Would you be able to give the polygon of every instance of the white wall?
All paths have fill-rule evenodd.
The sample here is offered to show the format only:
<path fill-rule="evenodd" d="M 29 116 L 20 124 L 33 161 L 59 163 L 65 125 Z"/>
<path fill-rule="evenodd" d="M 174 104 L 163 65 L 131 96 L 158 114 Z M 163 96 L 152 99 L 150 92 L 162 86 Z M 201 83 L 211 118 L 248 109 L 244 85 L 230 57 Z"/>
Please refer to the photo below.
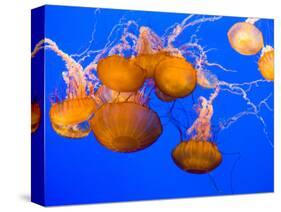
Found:
<path fill-rule="evenodd" d="M 154 201 L 131 203 L 120 203 L 67 207 L 68 211 L 98 211 L 102 210 L 109 211 L 141 211 L 156 210 L 167 211 L 175 209 L 180 209 L 188 211 L 244 211 L 248 209 L 256 212 L 261 211 L 276 211 L 281 202 L 280 183 L 280 145 L 281 137 L 280 122 L 281 118 L 280 109 L 280 89 L 280 45 L 281 32 L 280 28 L 281 18 L 281 6 L 278 0 L 159 0 L 98 0 L 94 1 L 70 0 L 54 0 L 50 1 L 30 0 L 20 1 L 11 0 L 7 1 L 1 1 L 0 10 L 0 95 L 0 186 L 0 212 L 15 209 L 15 211 L 29 211 L 42 210 L 43 208 L 28 201 L 30 186 L 30 103 L 30 9 L 46 3 L 53 4 L 130 9 L 157 11 L 162 11 L 224 15 L 262 17 L 275 18 L 275 47 L 276 51 L 275 110 L 275 124 L 275 180 L 275 194 L 266 194 L 220 197 L 172 200 L 164 201 Z M 49 210 L 60 211 L 66 209 L 66 207 L 56 207 Z"/>

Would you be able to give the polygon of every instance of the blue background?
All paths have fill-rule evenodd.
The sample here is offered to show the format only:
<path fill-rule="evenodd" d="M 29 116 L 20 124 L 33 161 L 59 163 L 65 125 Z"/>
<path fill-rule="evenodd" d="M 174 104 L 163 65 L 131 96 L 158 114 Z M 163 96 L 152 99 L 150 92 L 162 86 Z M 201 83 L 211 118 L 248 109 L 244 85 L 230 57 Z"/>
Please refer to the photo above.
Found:
<path fill-rule="evenodd" d="M 142 151 L 129 154 L 115 153 L 104 148 L 97 142 L 92 133 L 88 137 L 81 139 L 70 139 L 62 137 L 56 134 L 51 127 L 48 112 L 51 106 L 50 97 L 57 88 L 64 97 L 65 86 L 62 76 L 65 66 L 64 62 L 53 52 L 46 50 L 45 54 L 45 131 L 45 201 L 47 205 L 122 201 L 182 197 L 207 196 L 211 195 L 252 193 L 273 191 L 273 150 L 263 132 L 263 127 L 255 116 L 245 116 L 238 121 L 229 128 L 216 134 L 214 138 L 223 154 L 223 163 L 209 175 L 198 175 L 186 173 L 178 168 L 171 159 L 171 151 L 180 141 L 179 133 L 172 123 L 168 122 L 164 114 L 171 105 L 162 103 L 153 95 L 150 107 L 159 113 L 162 119 L 164 130 L 157 142 L 150 147 Z M 97 14 L 93 8 L 83 8 L 49 6 L 45 8 L 45 37 L 49 38 L 56 42 L 63 51 L 69 54 L 82 52 L 88 45 L 91 39 L 94 26 L 96 26 L 95 41 L 90 49 L 100 49 L 104 47 L 107 37 L 113 26 L 119 22 L 120 18 L 136 20 L 139 26 L 147 26 L 153 29 L 158 35 L 162 35 L 166 28 L 177 22 L 181 22 L 187 15 L 181 14 L 101 9 Z M 241 82 L 257 80 L 262 78 L 257 68 L 257 63 L 259 55 L 247 56 L 240 55 L 230 47 L 227 37 L 227 32 L 234 23 L 245 20 L 246 18 L 224 17 L 216 22 L 203 23 L 197 35 L 203 47 L 217 49 L 208 53 L 209 61 L 214 61 L 238 72 L 233 73 L 225 72 L 218 69 L 211 69 L 221 80 L 232 82 Z M 240 97 L 222 91 L 214 102 L 214 115 L 212 122 L 214 126 L 239 112 L 247 110 L 247 105 Z M 186 113 L 174 111 L 174 115 L 181 118 L 182 125 L 192 123 L 196 117 L 193 111 L 193 101 L 191 96 L 177 102 L 176 107 L 184 106 Z M 249 95 L 253 102 L 258 102 L 269 94 L 273 92 L 273 83 L 266 83 L 254 88 Z M 263 32 L 265 43 L 273 46 L 273 20 L 263 19 L 255 24 Z M 264 108 L 260 111 L 267 124 L 270 139 L 273 143 L 273 113 Z M 208 97 L 211 91 L 198 86 L 193 95 L 195 102 L 200 95 Z M 196 28 L 191 28 L 178 38 L 178 42 L 187 41 Z M 273 108 L 273 97 L 268 102 Z M 39 41 L 34 38 L 33 44 Z M 199 14 L 196 18 L 203 17 Z"/>

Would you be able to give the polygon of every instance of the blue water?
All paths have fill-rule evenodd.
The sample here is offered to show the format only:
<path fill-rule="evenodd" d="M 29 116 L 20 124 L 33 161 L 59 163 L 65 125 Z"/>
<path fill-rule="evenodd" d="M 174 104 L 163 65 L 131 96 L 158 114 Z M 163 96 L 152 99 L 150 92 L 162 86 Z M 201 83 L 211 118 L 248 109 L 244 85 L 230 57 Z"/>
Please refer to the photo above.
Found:
<path fill-rule="evenodd" d="M 273 112 L 263 107 L 261 114 L 266 122 L 269 140 L 265 136 L 263 125 L 255 116 L 245 116 L 239 120 L 228 129 L 215 133 L 215 141 L 223 154 L 223 163 L 209 175 L 198 175 L 186 173 L 178 168 L 171 159 L 171 152 L 180 141 L 179 133 L 176 128 L 163 117 L 164 130 L 157 142 L 148 148 L 139 152 L 127 154 L 116 153 L 106 149 L 97 142 L 92 133 L 88 137 L 81 139 L 71 139 L 62 137 L 55 133 L 51 126 L 48 113 L 51 105 L 50 97 L 57 88 L 65 96 L 65 86 L 61 73 L 65 70 L 65 63 L 54 53 L 45 49 L 45 130 L 45 200 L 47 205 L 138 200 L 143 200 L 165 198 L 188 197 L 265 192 L 273 192 L 273 148 L 270 144 L 273 140 Z M 181 14 L 102 9 L 95 15 L 95 9 L 85 8 L 47 6 L 45 17 L 45 36 L 55 41 L 62 50 L 69 54 L 82 52 L 89 44 L 95 25 L 96 31 L 91 49 L 100 49 L 104 47 L 107 38 L 114 25 L 118 23 L 121 18 L 128 20 L 133 19 L 141 26 L 147 26 L 153 29 L 158 35 L 162 35 L 166 28 L 177 22 L 181 22 L 187 15 Z M 245 18 L 224 17 L 218 21 L 203 23 L 197 33 L 201 45 L 207 48 L 216 48 L 208 54 L 209 61 L 214 61 L 237 72 L 225 72 L 215 68 L 210 68 L 220 80 L 237 83 L 262 79 L 261 75 L 257 68 L 258 55 L 250 56 L 243 56 L 234 51 L 230 46 L 226 35 L 228 30 L 234 23 L 245 20 Z M 222 91 L 214 102 L 214 116 L 211 123 L 216 126 L 222 121 L 248 108 L 243 98 Z M 208 97 L 212 91 L 198 86 L 191 97 L 187 97 L 179 101 L 178 106 L 184 103 L 187 113 L 175 112 L 175 116 L 179 117 L 183 124 L 190 124 L 196 117 L 193 111 L 192 104 L 201 95 Z M 257 103 L 273 92 L 273 83 L 266 83 L 253 88 L 249 95 L 252 101 Z M 273 46 L 273 20 L 263 19 L 255 24 L 263 32 L 265 43 Z M 162 114 L 171 104 L 163 105 L 154 95 L 151 102 L 151 108 Z M 192 28 L 179 37 L 178 42 L 188 41 L 196 28 Z M 270 97 L 268 104 L 273 108 L 273 97 Z M 39 41 L 34 38 L 33 44 Z M 199 15 L 195 18 L 203 17 Z"/>

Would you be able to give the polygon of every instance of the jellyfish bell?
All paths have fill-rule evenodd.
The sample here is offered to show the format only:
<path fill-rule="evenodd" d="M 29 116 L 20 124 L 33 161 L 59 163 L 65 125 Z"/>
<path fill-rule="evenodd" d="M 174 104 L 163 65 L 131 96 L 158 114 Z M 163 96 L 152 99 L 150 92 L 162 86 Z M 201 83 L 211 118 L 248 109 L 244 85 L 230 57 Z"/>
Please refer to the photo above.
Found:
<path fill-rule="evenodd" d="M 137 91 L 143 85 L 145 78 L 145 73 L 141 68 L 134 64 L 134 62 L 128 59 L 117 55 L 113 55 L 102 59 L 98 62 L 97 69 L 98 76 L 102 83 L 108 87 L 114 90 L 121 92 L 130 92 Z"/>
<path fill-rule="evenodd" d="M 256 54 L 263 48 L 264 44 L 263 40 L 263 36 L 260 30 L 255 26 L 251 23 L 247 22 L 238 22 L 231 27 L 228 32 L 228 39 L 233 49 L 234 49 L 239 53 L 243 55 L 252 55 Z"/>
<path fill-rule="evenodd" d="M 134 102 L 120 102 L 118 103 L 109 103 L 105 104 L 96 112 L 94 116 L 90 121 L 93 132 L 99 143 L 108 149 L 117 152 L 127 153 L 132 152 L 138 151 L 146 148 L 154 143 L 158 139 L 162 132 L 162 128 L 160 120 L 157 114 L 153 111 L 147 107 Z"/>
<path fill-rule="evenodd" d="M 196 71 L 190 63 L 183 58 L 177 57 L 170 57 L 160 62 L 156 68 L 154 76 L 155 82 L 160 91 L 167 95 L 171 97 L 178 98 L 184 97 L 192 93 L 196 86 L 197 79 L 196 75 Z"/>
<path fill-rule="evenodd" d="M 258 64 L 259 69 L 263 77 L 267 80 L 274 80 L 274 50 L 271 46 L 267 46 L 263 48 L 262 53 L 259 59 Z"/>
<path fill-rule="evenodd" d="M 217 147 L 214 143 L 209 141 L 204 141 L 191 140 L 187 141 L 183 141 L 174 149 L 172 153 L 172 157 L 176 165 L 183 170 L 190 173 L 198 174 L 202 174 L 209 173 L 220 165 L 222 161 L 222 156 Z"/>
<path fill-rule="evenodd" d="M 88 97 L 80 98 L 67 99 L 61 102 L 56 103 L 52 105 L 49 114 L 52 126 L 55 131 L 59 134 L 65 137 L 75 138 L 79 138 L 84 137 L 88 135 L 90 131 L 90 127 L 88 123 L 87 124 L 88 120 L 93 114 L 97 109 L 97 104 L 92 98 Z"/>
<path fill-rule="evenodd" d="M 31 106 L 31 132 L 34 133 L 39 127 L 41 115 L 40 105 L 37 103 L 32 103 Z"/>

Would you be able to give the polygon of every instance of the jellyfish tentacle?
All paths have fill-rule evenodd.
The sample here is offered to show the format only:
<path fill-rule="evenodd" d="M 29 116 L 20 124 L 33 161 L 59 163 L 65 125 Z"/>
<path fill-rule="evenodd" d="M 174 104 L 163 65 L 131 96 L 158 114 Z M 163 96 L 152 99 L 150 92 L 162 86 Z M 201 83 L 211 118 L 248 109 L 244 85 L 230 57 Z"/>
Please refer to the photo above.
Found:
<path fill-rule="evenodd" d="M 274 147 L 274 146 L 269 136 L 269 134 L 267 130 L 267 125 L 264 119 L 260 113 L 262 106 L 263 106 L 271 111 L 272 111 L 270 106 L 269 106 L 267 102 L 272 96 L 272 94 L 270 94 L 263 99 L 257 104 L 254 103 L 250 98 L 248 94 L 251 90 L 253 86 L 259 86 L 259 84 L 264 83 L 270 83 L 269 81 L 265 80 L 255 80 L 255 81 L 240 83 L 229 83 L 224 81 L 220 81 L 219 83 L 221 91 L 229 92 L 231 94 L 241 96 L 244 101 L 245 101 L 247 106 L 249 106 L 250 107 L 246 110 L 238 113 L 234 115 L 221 124 L 221 128 L 222 130 L 227 129 L 233 124 L 235 123 L 241 118 L 245 116 L 252 115 L 256 117 L 260 122 L 262 124 L 263 130 L 264 133 L 267 141 L 272 148 Z"/>
<path fill-rule="evenodd" d="M 67 96 L 71 98 L 78 96 L 80 97 L 84 97 L 86 96 L 86 92 L 87 82 L 83 71 L 83 67 L 78 63 L 70 56 L 64 52 L 59 48 L 55 42 L 48 38 L 44 38 L 44 39 L 38 42 L 35 47 L 31 54 L 32 58 L 33 57 L 38 53 L 40 49 L 49 49 L 53 51 L 59 56 L 63 59 L 62 60 L 66 63 L 67 72 L 63 72 L 62 75 L 67 85 Z"/>
<path fill-rule="evenodd" d="M 225 156 L 237 156 L 231 168 L 230 175 L 230 185 L 231 193 L 234 194 L 234 190 L 233 179 L 234 172 L 237 165 L 242 156 L 240 152 L 230 152 L 232 153 L 220 152 Z"/>
<path fill-rule="evenodd" d="M 222 190 L 219 188 L 217 183 L 215 179 L 212 175 L 211 173 L 206 174 L 208 175 L 209 179 L 211 182 L 217 193 L 221 195 L 223 194 Z"/>

